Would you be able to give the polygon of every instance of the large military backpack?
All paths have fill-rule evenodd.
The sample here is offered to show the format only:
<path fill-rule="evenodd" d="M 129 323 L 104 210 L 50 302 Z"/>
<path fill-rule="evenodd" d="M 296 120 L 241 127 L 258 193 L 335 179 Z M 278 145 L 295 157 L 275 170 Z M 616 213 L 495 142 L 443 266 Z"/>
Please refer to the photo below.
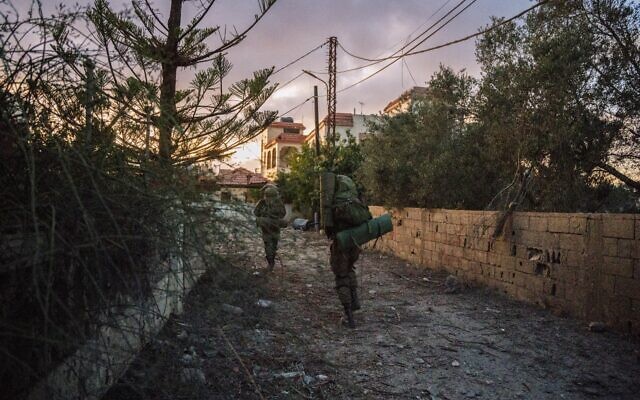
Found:
<path fill-rule="evenodd" d="M 359 200 L 355 183 L 348 177 L 343 175 L 327 174 L 328 176 L 322 179 L 327 180 L 333 178 L 332 184 L 326 186 L 332 186 L 333 194 L 327 193 L 327 200 L 331 200 L 330 207 L 332 211 L 333 223 L 336 227 L 343 229 L 358 226 L 373 218 L 368 208 Z"/>

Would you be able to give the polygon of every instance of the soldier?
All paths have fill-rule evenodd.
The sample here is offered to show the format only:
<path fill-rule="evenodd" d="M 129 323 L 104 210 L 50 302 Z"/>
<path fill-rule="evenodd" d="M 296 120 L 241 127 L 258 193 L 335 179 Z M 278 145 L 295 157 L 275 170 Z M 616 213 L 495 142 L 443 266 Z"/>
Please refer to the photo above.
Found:
<path fill-rule="evenodd" d="M 254 214 L 257 218 L 257 224 L 261 229 L 262 237 L 264 242 L 266 258 L 267 259 L 269 271 L 272 271 L 275 265 L 275 257 L 280 234 L 280 230 L 286 211 L 277 189 L 274 185 L 267 185 L 263 190 L 263 198 L 259 201 L 254 210 Z"/>
<path fill-rule="evenodd" d="M 372 217 L 367 207 L 359 200 L 355 184 L 349 177 L 342 175 L 337 175 L 335 193 L 332 209 L 333 227 L 325 227 L 327 236 L 332 240 L 330 248 L 330 264 L 335 277 L 337 295 L 344 308 L 347 325 L 351 328 L 356 328 L 352 312 L 361 309 L 357 291 L 357 281 L 354 263 L 359 259 L 360 250 L 356 245 L 345 250 L 339 247 L 335 236 L 340 231 L 358 226 Z"/>

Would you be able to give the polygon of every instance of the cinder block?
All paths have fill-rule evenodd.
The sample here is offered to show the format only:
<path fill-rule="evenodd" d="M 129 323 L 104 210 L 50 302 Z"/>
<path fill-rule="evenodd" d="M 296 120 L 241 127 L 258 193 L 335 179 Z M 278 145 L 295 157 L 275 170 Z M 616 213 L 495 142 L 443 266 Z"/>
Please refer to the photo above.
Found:
<path fill-rule="evenodd" d="M 640 281 L 634 279 L 622 277 L 615 277 L 615 293 L 616 295 L 628 297 L 636 300 L 640 300 Z"/>
<path fill-rule="evenodd" d="M 532 274 L 534 270 L 530 262 L 526 260 L 522 259 L 516 259 L 515 264 L 515 270 L 523 273 Z"/>
<path fill-rule="evenodd" d="M 549 217 L 548 222 L 548 231 L 552 232 L 561 233 L 570 233 L 570 228 L 569 217 L 559 216 L 552 216 L 554 217 Z"/>
<path fill-rule="evenodd" d="M 567 250 L 562 252 L 560 256 L 561 262 L 564 266 L 573 267 L 578 267 L 583 264 L 584 258 L 582 252 Z"/>
<path fill-rule="evenodd" d="M 514 213 L 512 219 L 512 228 L 515 230 L 525 230 L 529 229 L 529 216 L 525 214 L 519 213 Z"/>
<path fill-rule="evenodd" d="M 559 233 L 560 248 L 564 250 L 581 251 L 584 245 L 583 242 L 583 236 L 575 234 Z"/>
<path fill-rule="evenodd" d="M 615 238 L 604 237 L 603 239 L 602 237 L 602 254 L 608 256 L 612 257 L 616 257 L 618 254 L 618 240 L 619 239 Z"/>
<path fill-rule="evenodd" d="M 581 234 L 581 235 L 586 233 L 587 220 L 587 216 L 570 216 L 569 219 L 569 225 L 570 231 L 568 232 L 575 234 Z"/>
<path fill-rule="evenodd" d="M 603 259 L 604 265 L 604 269 L 605 273 L 622 277 L 632 278 L 634 275 L 634 269 L 633 260 L 624 258 L 604 256 Z"/>
<path fill-rule="evenodd" d="M 632 299 L 626 296 L 612 295 L 608 300 L 605 305 L 606 307 L 605 314 L 616 319 L 620 319 L 629 318 L 632 312 Z"/>
<path fill-rule="evenodd" d="M 533 231 L 542 232 L 544 232 L 548 230 L 548 223 L 547 218 L 543 217 L 537 217 L 532 216 L 529 220 L 529 229 Z"/>
<path fill-rule="evenodd" d="M 636 259 L 635 261 L 634 259 L 634 277 L 635 279 L 640 280 L 640 259 Z"/>
<path fill-rule="evenodd" d="M 574 267 L 563 265 L 553 265 L 552 268 L 551 276 L 555 279 L 559 281 L 564 282 L 568 284 L 573 285 L 577 284 L 577 274 L 576 267 Z"/>
<path fill-rule="evenodd" d="M 638 241 L 634 240 L 624 239 L 617 239 L 617 256 L 624 258 L 632 258 L 634 255 L 634 245 L 638 245 Z"/>
<path fill-rule="evenodd" d="M 515 270 L 516 260 L 516 258 L 509 255 L 501 255 L 500 258 L 498 265 L 506 270 L 513 271 Z"/>
<path fill-rule="evenodd" d="M 607 237 L 611 237 L 627 239 L 634 239 L 635 222 L 633 217 L 625 216 L 621 216 L 607 215 L 603 220 L 603 236 Z"/>

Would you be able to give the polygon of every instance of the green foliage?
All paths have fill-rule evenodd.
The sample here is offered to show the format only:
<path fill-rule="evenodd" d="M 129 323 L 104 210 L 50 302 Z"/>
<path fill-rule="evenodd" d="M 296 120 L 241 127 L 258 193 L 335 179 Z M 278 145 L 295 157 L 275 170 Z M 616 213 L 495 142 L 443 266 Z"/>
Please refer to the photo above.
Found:
<path fill-rule="evenodd" d="M 314 208 L 318 208 L 319 190 L 319 174 L 323 171 L 329 171 L 339 174 L 353 176 L 363 160 L 363 155 L 358 144 L 353 136 L 348 131 L 346 140 L 339 141 L 334 148 L 329 144 L 322 144 L 320 159 L 316 156 L 314 148 L 305 144 L 300 151 L 291 155 L 288 161 L 290 168 L 290 172 L 279 172 L 277 179 L 277 183 L 284 200 L 293 204 L 294 208 L 311 218 Z"/>
<path fill-rule="evenodd" d="M 640 117 L 640 26 L 640 7 L 635 3 L 623 0 L 552 2 L 529 14 L 522 24 L 509 23 L 487 34 L 478 41 L 476 55 L 482 70 L 481 79 L 477 81 L 443 67 L 430 80 L 425 97 L 407 113 L 385 118 L 377 128 L 380 134 L 367 141 L 363 149 L 365 160 L 358 175 L 375 201 L 389 205 L 458 208 L 506 207 L 512 199 L 509 193 L 518 192 L 509 186 L 525 174 L 531 174 L 519 208 L 546 211 L 588 211 L 629 209 L 636 203 L 640 185 L 636 172 L 640 167 L 640 136 L 638 132 Z M 617 178 L 631 189 L 627 191 L 617 188 L 612 178 Z"/>
<path fill-rule="evenodd" d="M 471 101 L 475 80 L 463 73 L 456 74 L 449 68 L 442 67 L 432 76 L 426 96 L 413 107 L 413 111 L 385 117 L 373 130 L 379 132 L 363 142 L 364 161 L 357 175 L 362 184 L 366 187 L 370 202 L 396 206 L 418 206 L 457 208 L 477 208 L 488 202 L 492 193 L 497 186 L 496 173 L 488 164 L 486 155 L 483 150 L 485 138 L 480 134 L 477 124 L 466 122 L 471 116 Z"/>

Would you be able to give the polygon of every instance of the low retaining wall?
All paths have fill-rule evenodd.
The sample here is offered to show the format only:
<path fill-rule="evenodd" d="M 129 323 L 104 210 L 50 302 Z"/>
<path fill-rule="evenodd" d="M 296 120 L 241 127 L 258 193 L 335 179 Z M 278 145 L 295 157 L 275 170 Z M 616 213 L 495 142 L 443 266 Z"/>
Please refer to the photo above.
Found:
<path fill-rule="evenodd" d="M 432 269 L 442 269 L 460 277 L 466 282 L 488 286 L 516 299 L 549 308 L 556 312 L 590 321 L 602 321 L 619 331 L 640 334 L 640 214 L 577 214 L 516 212 L 507 218 L 500 236 L 492 238 L 500 214 L 495 212 L 407 208 L 391 210 L 395 231 L 378 240 L 376 248 Z M 387 212 L 383 207 L 369 207 L 374 217 Z"/>
<path fill-rule="evenodd" d="M 116 383 L 145 344 L 158 334 L 171 315 L 182 313 L 185 298 L 201 276 L 206 270 L 206 266 L 201 258 L 195 255 L 187 259 L 180 255 L 173 255 L 158 269 L 164 271 L 152 286 L 151 294 L 147 298 L 137 299 L 129 298 L 119 302 L 127 306 L 120 306 L 104 312 L 103 324 L 95 328 L 96 334 L 70 356 L 62 362 L 34 387 L 29 396 L 28 400 L 75 400 L 100 399 L 112 385 Z M 176 234 L 180 237 L 185 234 L 182 226 Z"/>

